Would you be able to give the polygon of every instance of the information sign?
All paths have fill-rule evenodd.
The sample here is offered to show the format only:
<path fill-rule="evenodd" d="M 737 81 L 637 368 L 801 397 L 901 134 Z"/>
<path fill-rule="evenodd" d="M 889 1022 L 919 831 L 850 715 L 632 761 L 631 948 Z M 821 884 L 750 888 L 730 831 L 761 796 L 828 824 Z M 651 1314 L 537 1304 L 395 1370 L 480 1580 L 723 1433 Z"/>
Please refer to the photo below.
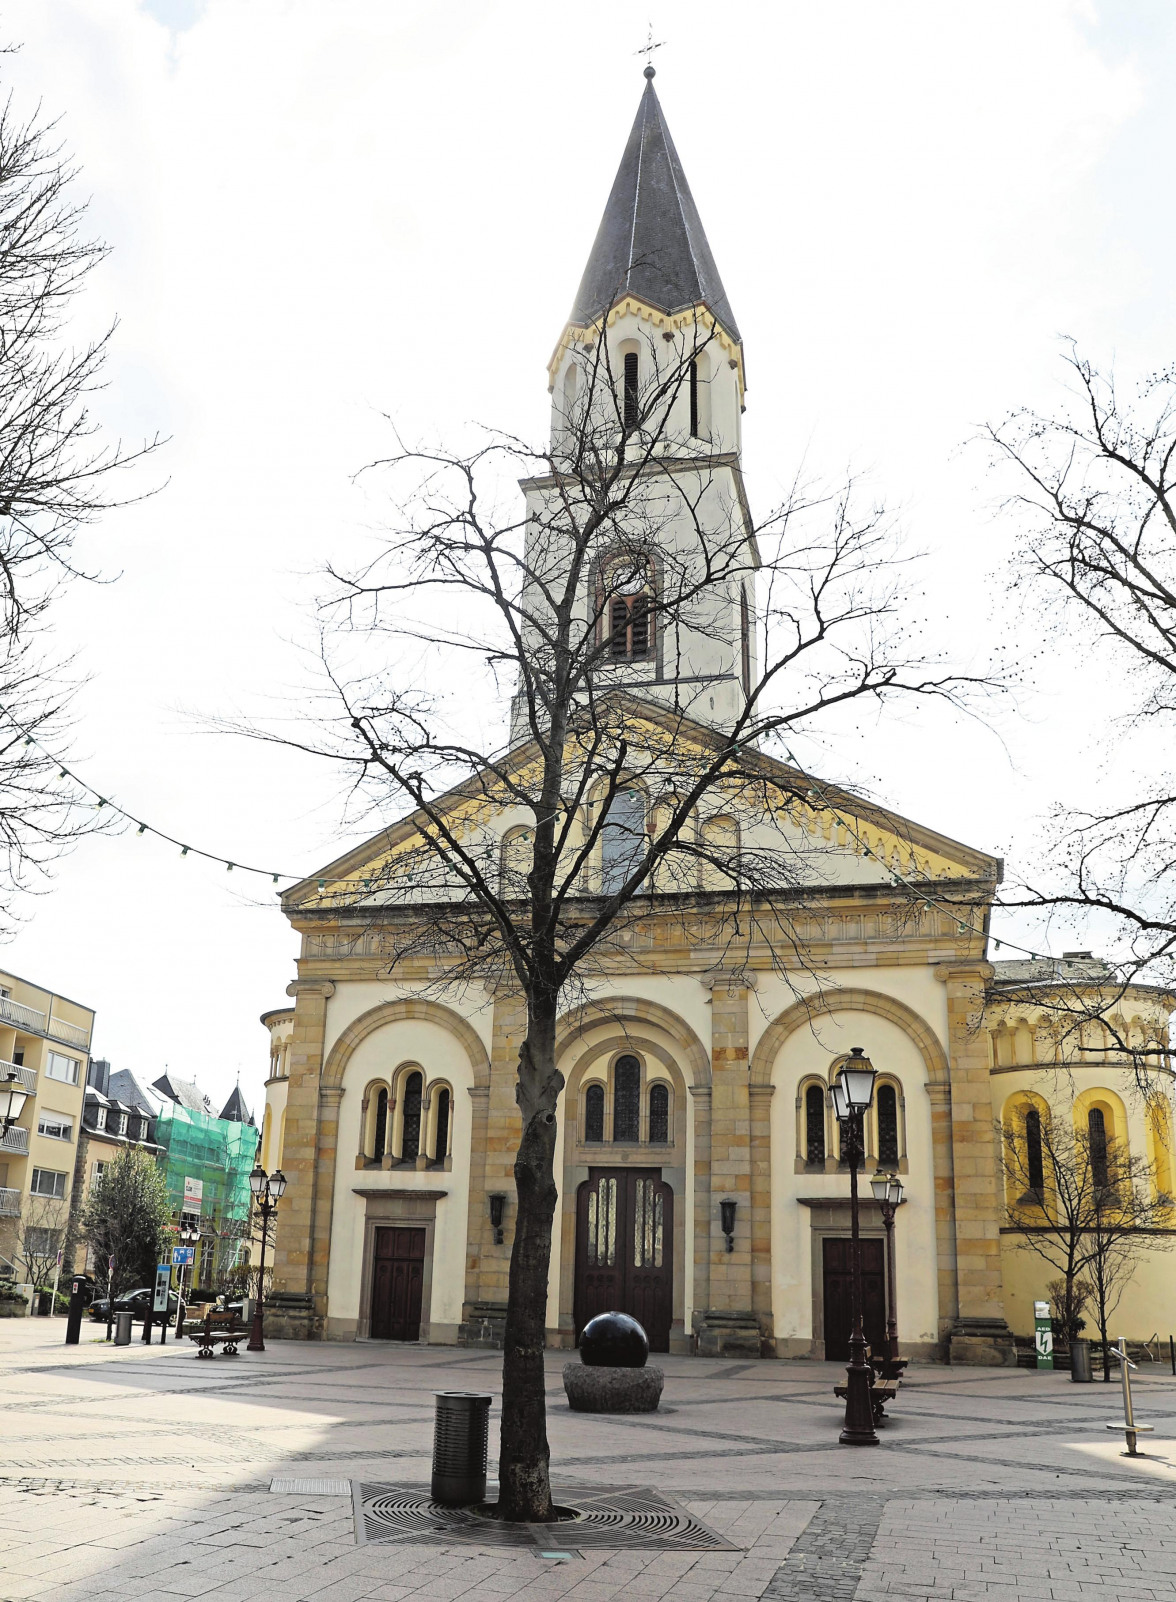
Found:
<path fill-rule="evenodd" d="M 1052 1325 L 1050 1303 L 1046 1301 L 1034 1301 L 1035 1317 L 1035 1342 L 1037 1357 L 1037 1368 L 1052 1370 L 1054 1366 Z"/>
<path fill-rule="evenodd" d="M 183 1267 L 192 1265 L 194 1261 L 194 1247 L 173 1247 L 171 1255 L 172 1267 Z"/>
<path fill-rule="evenodd" d="M 197 1214 L 201 1212 L 203 1186 L 202 1180 L 186 1176 L 184 1182 L 184 1195 L 183 1212 Z"/>
<path fill-rule="evenodd" d="M 171 1263 L 157 1264 L 153 1303 L 153 1313 L 166 1315 L 168 1308 L 168 1299 L 171 1277 Z"/>

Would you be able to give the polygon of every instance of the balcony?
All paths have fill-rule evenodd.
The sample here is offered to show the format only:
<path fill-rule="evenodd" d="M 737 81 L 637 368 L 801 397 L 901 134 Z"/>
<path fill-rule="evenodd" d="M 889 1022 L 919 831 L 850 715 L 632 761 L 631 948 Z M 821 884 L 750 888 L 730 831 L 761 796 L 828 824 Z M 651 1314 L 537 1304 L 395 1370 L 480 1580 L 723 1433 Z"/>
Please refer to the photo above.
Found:
<path fill-rule="evenodd" d="M 45 1034 L 46 1014 L 14 1001 L 9 997 L 0 997 L 0 1020 L 9 1023 L 22 1030 L 39 1034 Z"/>
<path fill-rule="evenodd" d="M 6 1130 L 0 1138 L 0 1153 L 28 1153 L 29 1129 L 14 1125 Z"/>
<path fill-rule="evenodd" d="M 19 1217 L 21 1210 L 21 1189 L 2 1187 L 0 1191 L 0 1216 L 12 1216 Z"/>
<path fill-rule="evenodd" d="M 46 1032 L 51 1037 L 83 1049 L 87 1049 L 89 1042 L 89 1030 L 56 1018 L 50 1018 L 48 1024 Z"/>
<path fill-rule="evenodd" d="M 13 1075 L 29 1094 L 35 1095 L 37 1087 L 37 1075 L 34 1069 L 16 1065 L 0 1058 L 0 1080 L 8 1080 Z"/>

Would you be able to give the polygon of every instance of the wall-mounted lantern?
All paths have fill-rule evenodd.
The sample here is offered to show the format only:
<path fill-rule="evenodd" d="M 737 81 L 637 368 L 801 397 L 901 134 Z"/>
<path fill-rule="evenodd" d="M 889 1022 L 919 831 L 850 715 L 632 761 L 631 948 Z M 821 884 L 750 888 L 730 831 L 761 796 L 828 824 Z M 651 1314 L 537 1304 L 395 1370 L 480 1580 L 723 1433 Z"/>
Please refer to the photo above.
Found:
<path fill-rule="evenodd" d="M 501 1193 L 492 1193 L 488 1196 L 490 1221 L 494 1232 L 494 1244 L 501 1245 L 504 1241 L 503 1220 L 506 1197 Z"/>
<path fill-rule="evenodd" d="M 725 1198 L 720 1201 L 721 1228 L 726 1240 L 726 1249 L 729 1254 L 734 1251 L 734 1236 L 737 1199 Z"/>

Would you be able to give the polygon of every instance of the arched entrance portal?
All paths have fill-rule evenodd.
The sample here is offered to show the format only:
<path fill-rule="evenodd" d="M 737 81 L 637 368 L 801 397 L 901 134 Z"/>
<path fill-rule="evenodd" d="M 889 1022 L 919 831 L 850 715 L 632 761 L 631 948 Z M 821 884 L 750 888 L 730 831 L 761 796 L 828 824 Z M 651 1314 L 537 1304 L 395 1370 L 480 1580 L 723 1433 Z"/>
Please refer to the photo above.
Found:
<path fill-rule="evenodd" d="M 637 1319 L 646 1330 L 652 1351 L 668 1352 L 673 1310 L 673 1193 L 657 1168 L 592 1168 L 578 1191 L 574 1305 L 576 1342 L 585 1324 L 602 1311 L 622 1311 Z"/>

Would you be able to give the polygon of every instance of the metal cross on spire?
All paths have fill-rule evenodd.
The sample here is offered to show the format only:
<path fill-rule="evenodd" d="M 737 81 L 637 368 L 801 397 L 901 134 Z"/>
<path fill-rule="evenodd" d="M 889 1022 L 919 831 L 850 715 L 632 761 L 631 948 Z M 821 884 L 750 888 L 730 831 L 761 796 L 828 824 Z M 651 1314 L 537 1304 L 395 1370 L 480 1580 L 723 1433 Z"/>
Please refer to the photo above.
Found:
<path fill-rule="evenodd" d="M 647 64 L 645 70 L 645 77 L 652 78 L 655 74 L 652 60 L 653 52 L 663 47 L 666 41 L 654 41 L 652 23 L 650 20 L 647 36 L 647 42 L 634 54 L 647 57 Z"/>

